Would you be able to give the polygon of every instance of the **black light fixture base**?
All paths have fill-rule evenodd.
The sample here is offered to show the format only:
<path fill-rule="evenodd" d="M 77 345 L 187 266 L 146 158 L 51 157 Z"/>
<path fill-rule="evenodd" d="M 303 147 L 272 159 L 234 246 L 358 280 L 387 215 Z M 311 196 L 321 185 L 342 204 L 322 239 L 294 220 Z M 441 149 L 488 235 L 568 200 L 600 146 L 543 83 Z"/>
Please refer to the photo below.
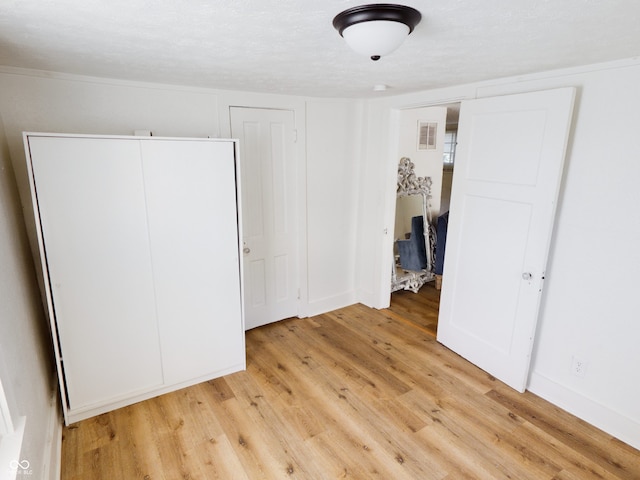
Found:
<path fill-rule="evenodd" d="M 333 20 L 333 26 L 341 35 L 346 28 L 355 24 L 370 21 L 394 21 L 405 24 L 409 27 L 409 33 L 411 33 L 415 27 L 421 20 L 421 13 L 414 8 L 402 5 L 392 4 L 369 4 L 351 8 L 339 13 Z M 372 60 L 376 60 L 372 56 Z"/>

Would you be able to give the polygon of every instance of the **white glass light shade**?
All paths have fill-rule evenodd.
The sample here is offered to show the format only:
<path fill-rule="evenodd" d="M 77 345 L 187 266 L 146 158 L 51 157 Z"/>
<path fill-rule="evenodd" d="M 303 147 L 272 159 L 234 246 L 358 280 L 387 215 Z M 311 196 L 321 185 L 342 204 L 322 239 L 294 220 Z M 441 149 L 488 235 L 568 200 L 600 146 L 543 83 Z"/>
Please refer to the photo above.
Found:
<path fill-rule="evenodd" d="M 378 57 L 387 55 L 397 49 L 404 41 L 410 32 L 410 28 L 406 25 L 402 23 L 394 21 L 378 20 L 380 21 L 367 21 L 354 24 L 344 29 L 342 35 L 349 46 L 357 53 L 371 57 Z"/>

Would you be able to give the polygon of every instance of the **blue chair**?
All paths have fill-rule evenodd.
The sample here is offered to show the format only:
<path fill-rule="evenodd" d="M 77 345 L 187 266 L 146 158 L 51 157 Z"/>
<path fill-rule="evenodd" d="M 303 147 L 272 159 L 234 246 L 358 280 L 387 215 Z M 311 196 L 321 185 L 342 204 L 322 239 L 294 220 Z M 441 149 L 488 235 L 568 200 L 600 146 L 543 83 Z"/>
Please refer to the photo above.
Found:
<path fill-rule="evenodd" d="M 414 216 L 411 221 L 412 230 L 409 238 L 405 240 L 397 240 L 397 246 L 400 259 L 400 265 L 404 270 L 421 271 L 427 267 L 427 263 L 426 248 L 424 234 L 424 220 L 423 216 Z"/>
<path fill-rule="evenodd" d="M 447 231 L 448 227 L 448 220 L 449 212 L 446 212 L 438 217 L 437 224 L 437 239 L 435 255 L 435 264 L 434 273 L 437 275 L 443 275 L 443 267 L 445 252 Z"/>

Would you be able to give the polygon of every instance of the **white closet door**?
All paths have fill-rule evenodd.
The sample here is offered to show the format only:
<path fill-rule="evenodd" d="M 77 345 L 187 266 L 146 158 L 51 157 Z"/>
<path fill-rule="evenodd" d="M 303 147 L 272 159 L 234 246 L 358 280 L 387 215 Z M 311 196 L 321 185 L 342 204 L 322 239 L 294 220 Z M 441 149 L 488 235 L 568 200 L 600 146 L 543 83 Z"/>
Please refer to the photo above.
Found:
<path fill-rule="evenodd" d="M 244 368 L 244 330 L 242 325 L 240 271 L 234 147 L 233 142 L 163 140 L 141 142 L 148 210 L 149 232 L 154 268 L 159 325 L 165 382 L 169 384 L 183 382 L 214 373 L 222 374 Z"/>
<path fill-rule="evenodd" d="M 47 263 L 70 408 L 77 409 L 128 396 L 162 384 L 159 341 L 156 325 L 151 261 L 149 249 L 142 174 L 138 142 L 129 140 L 52 137 L 30 137 L 29 141 L 45 249 L 53 254 L 47 256 Z"/>
<path fill-rule="evenodd" d="M 246 328 L 249 329 L 298 315 L 299 289 L 297 250 L 298 228 L 296 194 L 296 164 L 294 152 L 294 111 L 288 110 L 230 107 L 232 135 L 239 139 L 241 147 L 243 211 L 245 300 L 245 314 Z"/>

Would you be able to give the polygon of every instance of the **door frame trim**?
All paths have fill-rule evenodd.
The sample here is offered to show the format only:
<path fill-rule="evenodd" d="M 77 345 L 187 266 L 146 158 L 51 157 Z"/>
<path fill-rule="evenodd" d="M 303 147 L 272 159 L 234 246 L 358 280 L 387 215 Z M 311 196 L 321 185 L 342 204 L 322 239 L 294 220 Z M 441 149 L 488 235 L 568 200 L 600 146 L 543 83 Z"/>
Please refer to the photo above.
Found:
<path fill-rule="evenodd" d="M 385 229 L 392 232 L 395 224 L 396 189 L 397 183 L 397 166 L 399 159 L 398 153 L 400 146 L 399 136 L 401 117 L 401 111 L 410 109 L 434 107 L 457 103 L 473 98 L 462 96 L 458 97 L 401 105 L 390 106 L 389 132 L 390 138 L 388 155 L 384 167 L 385 175 L 384 220 Z M 391 268 L 385 269 L 385 265 L 390 266 L 393 260 L 393 235 L 385 235 L 381 246 L 382 250 L 379 256 L 379 277 L 380 281 L 378 285 L 379 299 L 377 308 L 386 308 L 390 306 L 391 294 L 390 288 L 391 282 Z"/>

